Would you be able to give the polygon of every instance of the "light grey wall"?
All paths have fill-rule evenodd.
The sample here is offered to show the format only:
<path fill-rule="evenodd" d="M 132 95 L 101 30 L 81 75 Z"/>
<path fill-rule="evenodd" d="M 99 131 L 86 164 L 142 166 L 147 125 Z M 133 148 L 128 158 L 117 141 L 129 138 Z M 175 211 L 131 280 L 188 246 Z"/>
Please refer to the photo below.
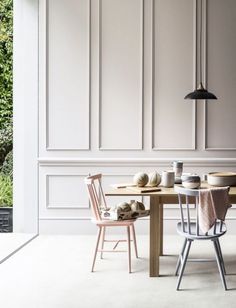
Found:
<path fill-rule="evenodd" d="M 170 162 L 176 158 L 184 161 L 185 171 L 194 172 L 201 174 L 217 170 L 235 170 L 236 162 L 235 116 L 236 108 L 234 93 L 236 78 L 235 50 L 236 46 L 236 0 L 203 0 L 203 35 L 204 42 L 203 47 L 204 81 L 212 92 L 218 96 L 219 100 L 212 102 L 199 102 L 187 101 L 182 98 L 195 87 L 199 80 L 199 70 L 197 66 L 199 59 L 199 3 L 194 0 L 39 0 L 39 169 L 39 232 L 82 233 L 94 231 L 89 220 L 91 214 L 83 180 L 88 173 L 102 172 L 104 176 L 104 185 L 107 190 L 110 183 L 131 180 L 134 173 L 141 170 L 148 172 L 154 170 L 160 171 L 170 167 Z M 165 212 L 167 231 L 173 232 L 178 213 L 170 205 Z M 140 232 L 147 230 L 147 221 L 139 221 Z M 234 222 L 234 208 L 229 214 Z M 111 204 L 116 204 L 118 200 L 110 199 Z"/>
<path fill-rule="evenodd" d="M 13 113 L 14 111 L 13 124 L 14 131 L 13 142 L 14 166 L 13 170 L 14 176 L 14 190 L 13 195 L 14 199 L 13 218 L 14 232 L 25 232 L 34 234 L 38 232 L 38 136 L 38 93 L 39 89 L 38 80 L 38 60 L 39 56 L 38 52 L 39 48 L 38 43 L 38 1 L 26 0 L 16 1 L 14 3 L 14 51 L 13 55 L 14 61 L 14 76 L 13 83 L 14 87 L 13 91 L 14 100 Z"/>

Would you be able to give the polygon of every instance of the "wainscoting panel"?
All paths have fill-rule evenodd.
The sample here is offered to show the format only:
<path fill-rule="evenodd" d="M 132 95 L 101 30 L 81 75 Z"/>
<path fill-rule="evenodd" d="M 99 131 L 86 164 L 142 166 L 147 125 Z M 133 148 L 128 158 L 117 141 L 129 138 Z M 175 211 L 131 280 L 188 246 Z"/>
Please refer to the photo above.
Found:
<path fill-rule="evenodd" d="M 143 117 L 142 113 L 143 107 L 143 5 L 143 0 L 119 0 L 99 0 L 99 19 L 99 146 L 100 150 L 141 150 L 143 139 Z"/>
<path fill-rule="evenodd" d="M 112 162 L 100 160 L 77 160 L 72 161 L 68 160 L 61 161 L 57 160 L 51 161 L 41 159 L 39 162 L 39 188 L 40 192 L 39 199 L 39 223 L 40 233 L 72 233 L 85 234 L 95 232 L 94 225 L 90 222 L 92 215 L 84 182 L 84 177 L 89 173 L 93 174 L 101 172 L 103 175 L 102 184 L 106 193 L 111 189 L 111 184 L 125 182 L 132 182 L 133 175 L 137 172 L 141 170 L 148 173 L 154 170 L 161 172 L 166 169 L 169 164 L 168 160 L 155 160 L 151 161 L 142 159 L 130 161 L 113 160 Z M 184 172 L 190 172 L 197 173 L 202 176 L 206 173 L 213 171 L 230 171 L 236 164 L 235 159 L 221 160 L 190 160 L 184 159 Z M 179 219 L 178 205 L 166 205 L 164 208 L 164 217 L 165 233 L 175 233 L 176 223 Z M 122 201 L 138 200 L 144 203 L 147 208 L 149 207 L 149 197 L 107 197 L 107 202 L 108 206 L 115 206 Z M 143 218 L 138 221 L 138 233 L 148 233 L 149 218 Z M 228 218 L 232 223 L 236 218 L 234 206 L 229 212 Z M 235 232 L 236 228 L 231 224 L 231 232 Z"/>
<path fill-rule="evenodd" d="M 184 100 L 184 96 L 191 91 L 195 85 L 196 65 L 196 1 L 182 0 L 168 0 L 164 1 L 158 0 L 153 0 L 153 95 L 152 116 L 153 120 L 152 129 L 152 141 L 154 150 L 195 150 L 195 103 Z"/>
<path fill-rule="evenodd" d="M 84 184 L 84 178 L 88 175 L 80 170 L 73 168 L 64 167 L 58 168 L 52 167 L 48 168 L 42 167 L 39 170 L 39 185 L 40 189 L 39 204 L 39 218 L 48 218 L 52 219 L 56 217 L 60 218 L 87 217 L 89 212 L 91 214 L 89 199 L 87 195 L 86 187 Z"/>
<path fill-rule="evenodd" d="M 46 64 L 47 66 L 46 73 L 46 144 L 47 150 L 84 150 L 89 149 L 90 145 L 90 46 L 90 0 L 69 0 L 65 2 L 64 0 L 46 0 L 47 19 L 46 20 Z"/>
<path fill-rule="evenodd" d="M 235 96 L 236 74 L 236 61 L 232 60 L 235 58 L 236 42 L 236 37 L 235 33 L 236 25 L 236 17 L 235 0 L 229 0 L 221 1 L 219 0 L 209 0 L 207 3 L 207 30 L 206 67 L 206 77 L 208 88 L 218 97 L 218 101 L 209 101 L 206 105 L 205 124 L 206 122 L 206 149 L 211 150 L 236 150 L 236 139 L 234 133 L 236 130 L 236 123 L 235 119 L 236 111 Z"/>
<path fill-rule="evenodd" d="M 89 209 L 90 207 L 88 200 L 86 189 L 84 183 L 84 176 L 80 175 L 70 175 L 66 174 L 62 175 L 52 175 L 48 174 L 46 177 L 46 205 L 47 209 Z"/>

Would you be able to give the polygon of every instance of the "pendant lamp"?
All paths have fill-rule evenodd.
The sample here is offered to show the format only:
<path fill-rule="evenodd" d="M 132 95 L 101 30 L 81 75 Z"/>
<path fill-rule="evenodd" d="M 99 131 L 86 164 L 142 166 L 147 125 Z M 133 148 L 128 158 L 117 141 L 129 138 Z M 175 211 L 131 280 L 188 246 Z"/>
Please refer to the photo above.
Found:
<path fill-rule="evenodd" d="M 199 63 L 200 67 L 199 68 L 200 78 L 200 82 L 198 88 L 193 91 L 185 96 L 184 99 L 199 100 L 208 100 L 217 99 L 217 97 L 212 93 L 207 91 L 209 90 L 205 89 L 202 83 L 202 0 L 200 0 L 200 39 L 199 50 L 200 48 Z"/>

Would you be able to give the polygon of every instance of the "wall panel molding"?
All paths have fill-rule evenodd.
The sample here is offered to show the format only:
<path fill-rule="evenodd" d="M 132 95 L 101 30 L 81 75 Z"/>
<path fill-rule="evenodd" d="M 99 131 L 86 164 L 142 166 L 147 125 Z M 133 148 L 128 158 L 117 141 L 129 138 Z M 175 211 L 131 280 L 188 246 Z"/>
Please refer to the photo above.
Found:
<path fill-rule="evenodd" d="M 99 0 L 99 97 L 98 120 L 98 146 L 100 151 L 134 151 L 143 150 L 143 138 L 144 140 L 143 131 L 143 121 L 144 99 L 143 95 L 144 87 L 144 0 L 139 0 L 135 2 L 139 5 L 140 13 L 140 43 L 140 64 L 139 62 L 140 69 L 139 74 L 140 82 L 138 91 L 139 91 L 139 99 L 138 121 L 133 125 L 136 125 L 139 139 L 137 146 L 132 147 L 119 145 L 117 146 L 103 146 L 103 138 L 102 125 L 103 121 L 102 117 L 103 107 L 103 94 L 102 90 L 103 82 L 103 78 L 104 64 L 102 60 L 103 58 L 103 46 L 102 42 L 103 34 L 102 28 L 103 14 L 103 6 L 104 0 Z M 126 37 L 124 41 L 123 44 L 128 46 Z M 128 131 L 124 134 L 123 134 L 122 138 L 125 138 L 128 133 Z M 124 5 L 126 1 L 121 1 L 120 6 Z M 123 117 L 120 121 L 121 125 L 124 123 Z M 111 135 L 112 129 L 108 131 Z M 123 78 L 125 79 L 126 75 L 124 74 Z M 114 97 L 115 97 L 117 93 L 114 93 Z M 108 0 L 111 2 L 113 0 Z M 121 26 L 122 22 L 121 21 L 120 28 Z M 132 112 L 135 110 L 133 108 Z M 116 137 L 114 135 L 114 140 Z"/>
<path fill-rule="evenodd" d="M 176 159 L 175 157 L 166 159 L 166 158 L 155 159 L 141 158 L 123 158 L 125 159 L 117 158 L 114 159 L 110 158 L 89 158 L 85 159 L 79 158 L 55 158 L 39 158 L 38 161 L 40 167 L 52 167 L 75 166 L 81 167 L 83 166 L 92 168 L 97 166 L 102 167 L 121 167 L 119 166 L 130 167 L 158 166 L 165 167 L 170 167 L 170 162 Z M 184 166 L 189 167 L 231 167 L 235 168 L 236 164 L 236 158 L 180 158 L 184 162 Z"/>
<path fill-rule="evenodd" d="M 83 131 L 85 131 L 87 135 L 85 143 L 78 146 L 71 147 L 69 146 L 52 146 L 50 140 L 50 126 L 51 118 L 50 120 L 49 95 L 50 88 L 49 85 L 49 4 L 50 0 L 40 0 L 44 2 L 44 9 L 45 19 L 44 17 L 45 25 L 45 31 L 46 31 L 44 39 L 45 51 L 44 55 L 45 59 L 43 60 L 45 67 L 45 77 L 44 75 L 45 83 L 45 119 L 46 120 L 45 127 L 45 146 L 47 151 L 86 151 L 90 150 L 91 138 L 91 102 L 91 0 L 87 0 L 85 1 L 87 8 L 86 25 L 88 33 L 86 47 L 88 51 L 87 55 L 87 62 L 86 73 L 82 74 L 87 75 L 86 92 L 87 92 L 85 101 L 87 105 L 88 110 L 86 115 L 82 115 L 87 119 L 86 130 L 84 127 Z M 78 130 L 77 137 L 81 136 Z M 81 0 L 81 5 L 83 2 Z M 79 104 L 79 100 L 77 103 Z"/>
<path fill-rule="evenodd" d="M 155 142 L 155 104 L 160 103 L 155 100 L 156 95 L 155 90 L 155 65 L 156 53 L 158 54 L 158 49 L 156 52 L 155 44 L 155 22 L 157 19 L 155 15 L 155 7 L 157 2 L 156 0 L 152 0 L 152 58 L 152 100 L 151 109 L 152 119 L 151 130 L 152 150 L 155 151 L 192 151 L 196 150 L 196 101 L 190 102 L 193 104 L 192 111 L 192 124 L 191 129 L 192 133 L 191 140 L 191 145 L 188 147 L 166 147 L 158 146 Z M 192 14 L 193 18 L 193 88 L 197 87 L 196 86 L 197 76 L 197 0 L 193 0 L 193 10 Z M 178 121 L 178 116 L 176 116 L 176 121 Z M 173 122 L 171 126 L 173 128 Z M 181 139 L 181 133 L 180 136 Z"/>
<path fill-rule="evenodd" d="M 71 209 L 79 209 L 77 210 L 84 209 L 90 209 L 90 204 L 89 199 L 87 203 L 88 204 L 84 204 L 80 205 L 79 202 L 77 206 L 68 205 L 69 201 L 65 202 L 65 204 L 58 205 L 56 204 L 51 204 L 50 201 L 50 178 L 57 177 L 66 178 L 73 177 L 71 178 L 80 177 L 85 177 L 88 175 L 84 174 L 46 174 L 46 208 L 50 210 L 53 209 L 66 209 L 64 210 Z"/>
<path fill-rule="evenodd" d="M 204 21 L 204 52 L 203 56 L 204 60 L 204 82 L 207 88 L 209 85 L 209 70 L 210 72 L 209 63 L 209 40 L 213 34 L 214 35 L 213 31 L 217 33 L 218 38 L 221 39 L 218 48 L 223 46 L 226 48 L 231 44 L 234 44 L 234 49 L 231 45 L 231 50 L 235 50 L 236 44 L 235 33 L 230 30 L 236 27 L 229 26 L 228 22 L 233 22 L 231 21 L 235 19 L 229 17 L 229 12 L 235 12 L 234 8 L 231 11 L 230 6 L 235 2 L 231 0 L 223 2 L 219 1 L 205 0 L 203 1 Z M 216 101 L 210 102 L 204 101 L 204 112 L 203 116 L 204 126 L 203 138 L 204 144 L 204 150 L 209 151 L 236 151 L 236 146 L 220 146 L 220 140 L 229 140 L 229 145 L 231 140 L 235 145 L 235 139 L 233 134 L 228 133 L 226 131 L 225 125 L 221 123 L 220 118 L 221 120 L 222 112 L 226 113 L 228 109 L 219 109 L 220 114 L 217 114 L 216 118 L 218 119 L 217 128 L 219 127 L 224 128 L 225 134 L 225 138 L 219 137 L 217 142 L 217 146 L 211 146 L 210 141 L 209 130 L 211 123 L 209 116 L 211 111 L 209 110 L 213 103 L 217 109 L 217 104 L 229 103 L 230 100 L 234 102 L 234 93 L 233 97 L 229 98 L 227 93 L 222 97 L 220 97 L 220 93 L 217 93 L 217 86 L 214 92 L 219 99 Z M 211 11 L 214 6 L 214 8 L 216 13 L 220 12 L 225 15 L 220 14 L 221 18 L 216 20 L 224 20 L 224 15 L 228 17 L 227 24 L 225 21 L 222 25 L 225 26 L 220 29 L 226 29 L 232 32 L 233 38 L 229 38 L 227 32 L 223 34 L 222 33 L 218 33 L 218 29 L 214 27 L 212 32 L 208 34 L 209 28 L 209 12 L 210 14 L 209 7 L 212 1 Z M 221 76 L 225 72 L 220 70 L 218 75 L 215 71 L 218 67 L 214 67 L 213 74 L 215 76 L 219 76 L 220 80 L 220 85 L 224 84 L 224 82 L 229 83 Z M 230 122 L 229 115 L 231 118 L 231 123 L 236 121 L 231 117 L 235 115 L 236 108 L 234 111 L 231 107 L 228 116 L 228 120 L 224 119 L 224 122 Z M 236 77 L 236 71 L 232 72 L 232 65 L 230 65 L 230 72 L 227 71 L 227 77 L 231 79 L 231 73 L 235 79 Z M 228 66 L 227 59 L 219 61 L 219 57 L 217 63 L 220 67 L 220 63 L 224 63 L 225 61 Z M 228 54 L 227 50 L 221 53 L 224 54 Z M 235 126 L 231 128 L 233 132 L 235 127 Z M 218 134 L 217 129 L 214 134 Z"/>

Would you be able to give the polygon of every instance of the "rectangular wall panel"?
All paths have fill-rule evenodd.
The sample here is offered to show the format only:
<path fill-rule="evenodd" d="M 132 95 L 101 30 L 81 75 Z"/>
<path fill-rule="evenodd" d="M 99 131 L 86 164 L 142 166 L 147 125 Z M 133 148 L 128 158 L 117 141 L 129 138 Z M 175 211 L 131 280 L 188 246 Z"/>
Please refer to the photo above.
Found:
<path fill-rule="evenodd" d="M 185 101 L 183 96 L 192 91 L 195 84 L 195 47 L 196 33 L 195 24 L 196 2 L 187 0 L 153 0 L 153 104 L 152 141 L 154 150 L 190 150 L 195 148 L 195 101 Z"/>
<path fill-rule="evenodd" d="M 99 16 L 100 20 L 99 43 L 100 60 L 99 69 L 100 76 L 99 85 L 99 145 L 100 149 L 122 150 L 142 149 L 142 129 L 143 123 L 142 119 L 143 91 L 143 0 L 100 0 L 100 9 Z"/>
<path fill-rule="evenodd" d="M 209 0 L 207 3 L 207 46 L 206 55 L 207 59 L 206 76 L 209 91 L 213 92 L 218 97 L 218 101 L 209 101 L 206 106 L 206 116 L 205 120 L 206 126 L 206 149 L 225 150 L 236 150 L 236 141 L 234 133 L 236 130 L 236 123 L 235 119 L 236 111 L 235 95 L 236 77 L 236 63 L 235 59 L 236 41 L 236 17 L 235 0 L 227 0 L 223 1 L 217 0 Z"/>
<path fill-rule="evenodd" d="M 80 209 L 89 208 L 89 204 L 88 199 L 86 188 L 84 182 L 84 176 L 76 175 L 46 175 L 46 207 L 49 209 Z"/>
<path fill-rule="evenodd" d="M 47 146 L 48 150 L 82 150 L 89 149 L 90 145 L 90 129 L 89 125 L 90 113 L 90 33 L 90 0 L 69 0 L 65 2 L 64 0 L 47 0 L 47 96 L 46 100 L 47 106 L 47 137 Z"/>
<path fill-rule="evenodd" d="M 88 173 L 76 168 L 64 167 L 66 166 L 58 167 L 49 166 L 51 167 L 40 167 L 39 172 L 39 187 L 40 191 L 39 200 L 39 219 L 70 219 L 91 216 L 91 211 L 90 204 L 84 180 Z"/>

